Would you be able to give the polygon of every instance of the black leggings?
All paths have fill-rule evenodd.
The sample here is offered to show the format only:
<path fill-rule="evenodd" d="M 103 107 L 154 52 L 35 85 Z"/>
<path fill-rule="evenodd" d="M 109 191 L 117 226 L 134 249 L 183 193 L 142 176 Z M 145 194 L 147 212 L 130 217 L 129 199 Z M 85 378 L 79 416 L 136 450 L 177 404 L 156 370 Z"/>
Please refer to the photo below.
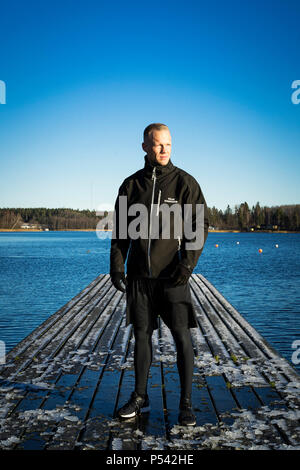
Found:
<path fill-rule="evenodd" d="M 194 362 L 194 354 L 189 327 L 171 328 L 170 330 L 175 342 L 177 351 L 177 364 L 181 388 L 181 398 L 190 398 L 192 389 L 192 381 Z M 149 327 L 134 327 L 135 342 L 134 355 L 135 379 L 135 391 L 140 395 L 145 395 L 147 392 L 147 384 L 149 371 L 152 361 L 152 338 L 153 328 Z"/>

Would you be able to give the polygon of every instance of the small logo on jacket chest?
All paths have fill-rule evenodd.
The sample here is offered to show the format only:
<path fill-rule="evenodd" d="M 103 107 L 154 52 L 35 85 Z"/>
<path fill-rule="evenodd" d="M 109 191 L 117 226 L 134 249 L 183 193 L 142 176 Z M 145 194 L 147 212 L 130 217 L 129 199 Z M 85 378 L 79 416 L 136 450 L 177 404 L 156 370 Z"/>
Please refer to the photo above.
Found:
<path fill-rule="evenodd" d="M 176 200 L 176 199 L 172 197 L 168 197 L 168 198 L 164 200 L 164 202 L 169 203 L 173 203 L 173 204 L 178 202 L 178 200 Z"/>

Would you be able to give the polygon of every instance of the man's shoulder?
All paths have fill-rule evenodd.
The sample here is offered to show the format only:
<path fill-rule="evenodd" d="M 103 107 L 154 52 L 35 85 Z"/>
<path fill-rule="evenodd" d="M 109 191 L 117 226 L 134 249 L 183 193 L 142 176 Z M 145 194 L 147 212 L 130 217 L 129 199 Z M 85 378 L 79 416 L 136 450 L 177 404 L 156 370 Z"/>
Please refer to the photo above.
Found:
<path fill-rule="evenodd" d="M 186 171 L 181 168 L 177 167 L 176 168 L 179 178 L 181 178 L 183 183 L 190 185 L 199 185 L 199 184 L 196 178 Z"/>
<path fill-rule="evenodd" d="M 140 178 L 143 174 L 143 168 L 140 169 L 128 176 L 124 179 L 121 185 L 121 187 L 126 187 L 133 181 Z"/>

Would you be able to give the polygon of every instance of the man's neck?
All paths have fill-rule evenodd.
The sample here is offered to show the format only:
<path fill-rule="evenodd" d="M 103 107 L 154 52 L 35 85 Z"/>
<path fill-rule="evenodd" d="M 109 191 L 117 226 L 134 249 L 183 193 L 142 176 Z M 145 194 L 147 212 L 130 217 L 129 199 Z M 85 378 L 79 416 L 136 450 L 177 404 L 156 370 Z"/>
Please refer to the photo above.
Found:
<path fill-rule="evenodd" d="M 168 165 L 163 165 L 159 163 L 159 162 L 155 160 L 153 162 L 153 160 L 149 158 L 148 153 L 146 156 L 148 163 L 152 166 L 157 166 L 162 168 L 167 166 Z M 170 159 L 168 162 L 169 164 Z"/>

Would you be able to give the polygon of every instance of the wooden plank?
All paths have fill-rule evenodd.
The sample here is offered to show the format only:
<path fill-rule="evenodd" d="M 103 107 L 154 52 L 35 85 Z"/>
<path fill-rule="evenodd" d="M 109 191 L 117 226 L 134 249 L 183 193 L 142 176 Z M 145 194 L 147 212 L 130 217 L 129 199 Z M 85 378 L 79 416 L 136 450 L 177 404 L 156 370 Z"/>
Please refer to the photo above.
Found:
<path fill-rule="evenodd" d="M 35 329 L 26 337 L 22 340 L 7 354 L 6 358 L 6 362 L 4 366 L 0 367 L 0 374 L 2 371 L 2 369 L 6 369 L 7 365 L 10 365 L 10 361 L 15 362 L 15 358 L 22 356 L 30 344 L 36 343 L 36 342 L 65 315 L 78 304 L 78 302 L 85 298 L 94 288 L 99 288 L 99 284 L 103 283 L 108 281 L 108 275 L 101 274 L 85 288 L 64 305 L 60 309 L 50 316 L 40 325 Z"/>
<path fill-rule="evenodd" d="M 216 305 L 214 313 L 209 313 L 213 319 L 211 320 L 214 324 L 218 333 L 224 331 L 228 328 L 228 324 L 231 324 L 227 332 L 222 334 L 224 335 L 223 341 L 227 349 L 230 353 L 236 363 L 240 363 L 244 356 L 252 357 L 252 358 L 265 361 L 268 354 L 256 347 L 254 343 L 249 348 L 249 338 L 242 328 L 230 317 L 227 312 L 218 305 Z M 269 385 L 273 378 L 273 370 L 270 372 L 267 367 L 263 367 L 261 371 L 257 371 L 257 378 L 260 385 Z M 287 383 L 283 373 L 277 372 L 277 379 L 282 384 Z M 208 305 L 208 309 L 212 312 L 213 308 Z M 256 348 L 254 354 L 252 348 Z M 241 340 L 238 342 L 237 337 Z M 217 307 L 219 310 L 217 314 Z M 247 346 L 244 345 L 246 341 Z M 200 290 L 202 288 L 198 286 Z M 237 347 L 237 343 L 240 345 Z M 207 288 L 206 293 L 207 295 Z"/>
<path fill-rule="evenodd" d="M 199 274 L 194 276 L 197 277 L 206 285 L 215 296 L 219 302 L 224 308 L 232 317 L 235 321 L 247 334 L 249 336 L 260 351 L 264 351 L 267 357 L 274 360 L 274 364 L 276 364 L 284 369 L 284 373 L 289 380 L 299 380 L 299 375 L 295 369 L 290 365 L 288 361 L 281 357 L 278 353 L 258 332 L 228 301 L 222 295 L 206 278 Z"/>
<path fill-rule="evenodd" d="M 31 361 L 32 369 L 31 379 L 36 379 L 40 382 L 53 386 L 53 385 L 60 386 L 58 381 L 64 370 L 68 365 L 73 364 L 73 374 L 76 373 L 76 368 L 80 367 L 80 362 L 76 363 L 76 355 L 71 354 L 79 350 L 83 346 L 87 346 L 84 342 L 91 333 L 94 334 L 93 327 L 97 326 L 97 331 L 103 331 L 100 329 L 105 327 L 109 320 L 109 314 L 105 314 L 105 308 L 107 308 L 107 304 L 101 305 L 101 303 L 110 289 L 111 293 L 108 299 L 111 303 L 110 308 L 114 305 L 114 303 L 119 301 L 120 296 L 116 296 L 115 295 L 115 291 L 108 286 L 108 291 L 102 296 L 103 292 L 99 293 L 98 302 L 93 304 L 93 309 L 84 312 L 85 317 L 88 323 L 81 324 L 80 335 L 77 330 L 77 337 L 76 342 L 70 344 L 64 348 L 61 352 L 57 349 L 52 351 L 49 355 L 49 359 L 47 362 L 48 367 L 43 372 L 43 368 L 39 375 L 39 368 L 33 369 L 35 365 L 35 361 Z M 20 410 L 27 406 L 20 402 L 16 408 Z M 100 309 L 98 310 L 94 308 L 99 301 L 100 305 Z M 46 388 L 44 395 L 48 394 L 49 392 Z M 93 310 L 94 315 L 88 315 Z M 31 395 L 26 394 L 31 400 Z M 88 348 L 85 352 L 90 352 Z M 115 300 L 112 299 L 114 295 Z M 78 357 L 80 360 L 80 354 Z M 12 413 L 15 410 L 11 410 Z M 68 337 L 70 340 L 70 335 Z"/>
<path fill-rule="evenodd" d="M 61 375 L 61 370 L 58 370 L 55 382 L 55 387 L 54 391 L 49 392 L 43 396 L 34 397 L 36 404 L 39 402 L 38 409 L 42 410 L 46 413 L 60 406 L 63 407 L 70 397 L 70 390 L 66 389 L 62 390 L 62 384 L 60 380 L 62 376 L 65 382 L 65 376 Z M 98 325 L 98 331 L 95 344 L 91 343 L 90 350 L 85 350 L 88 352 L 93 353 L 101 335 L 105 331 L 106 327 L 112 325 L 109 321 L 111 318 L 111 309 L 118 304 L 122 296 L 120 293 L 115 295 L 116 291 L 111 291 L 115 298 L 113 302 L 105 304 L 104 310 L 98 313 L 97 321 L 93 323 Z M 80 365 L 81 370 L 79 374 L 68 374 L 68 384 L 70 389 L 74 390 L 81 378 L 87 370 L 88 378 L 85 376 L 85 381 L 90 381 L 92 386 L 92 376 L 97 377 L 98 371 L 89 371 L 86 365 L 90 363 L 87 354 L 82 361 L 83 365 Z M 23 411 L 26 409 L 32 409 L 32 395 L 28 394 L 25 400 L 21 401 L 16 411 Z M 81 346 L 87 338 L 87 331 L 79 340 L 77 345 Z M 56 427 L 56 423 L 51 423 L 51 429 L 45 430 L 51 434 L 52 429 Z M 26 434 L 27 430 L 22 429 L 22 435 Z M 81 416 L 77 413 L 76 417 L 80 420 Z M 77 411 L 81 410 L 77 402 L 77 404 Z M 84 390 L 85 385 L 81 385 L 81 390 Z M 120 307 L 124 310 L 124 304 Z M 85 394 L 81 393 L 81 399 Z M 55 392 L 57 388 L 59 392 Z M 54 379 L 53 374 L 51 379 Z M 70 427 L 69 422 L 67 427 Z M 86 399 L 86 394 L 84 398 Z"/>
<path fill-rule="evenodd" d="M 70 403 L 75 409 L 75 415 L 82 424 L 79 429 L 75 420 L 71 435 L 70 434 L 70 424 L 59 436 L 59 440 L 54 440 L 47 444 L 47 449 L 54 449 L 61 448 L 62 441 L 64 448 L 68 448 L 73 449 L 77 443 L 82 427 L 86 423 L 102 380 L 105 369 L 111 359 L 113 351 L 111 348 L 115 345 L 116 338 L 118 338 L 119 333 L 125 331 L 119 327 L 124 319 L 124 300 L 122 294 L 118 293 L 119 301 L 114 307 L 113 316 L 108 304 L 106 307 L 107 319 L 105 326 L 101 332 L 99 331 L 92 344 L 92 353 L 96 355 L 100 352 L 102 365 L 97 364 L 97 368 L 93 368 L 90 360 L 84 364 L 75 384 L 66 398 L 66 402 Z M 103 351 L 106 354 L 102 355 Z"/>
<path fill-rule="evenodd" d="M 111 432 L 109 448 L 113 450 L 115 449 L 115 443 L 118 442 L 118 450 L 137 450 L 137 443 L 135 438 L 134 440 L 134 431 L 139 430 L 139 421 L 137 417 L 131 419 L 119 421 L 116 426 L 112 427 Z M 121 371 L 117 398 L 115 407 L 115 411 L 126 403 L 135 387 L 135 380 L 134 376 L 133 363 L 129 361 L 130 356 L 131 358 L 134 346 L 133 341 L 130 340 L 124 361 L 128 366 Z"/>
<path fill-rule="evenodd" d="M 227 371 L 243 373 L 246 368 L 242 366 L 239 370 L 234 371 L 241 362 L 248 358 L 248 352 L 244 347 L 242 340 L 243 338 L 239 333 L 240 341 L 237 340 L 236 335 L 234 335 L 231 329 L 227 329 L 227 325 L 223 320 L 222 316 L 218 314 L 210 304 L 206 302 L 206 309 L 205 313 L 208 321 L 215 330 L 216 334 L 222 342 L 228 354 L 227 359 Z M 195 295 L 195 302 L 204 303 L 203 299 L 205 296 L 201 288 L 192 281 L 192 288 Z M 257 382 L 261 385 L 267 386 L 269 383 L 263 375 L 259 373 L 253 368 L 252 375 L 254 371 Z M 218 357 L 218 362 L 221 358 L 215 352 L 215 344 L 213 341 L 211 348 L 215 357 Z M 231 380 L 227 377 L 225 382 L 231 382 Z M 225 371 L 224 375 L 227 375 Z"/>
<path fill-rule="evenodd" d="M 200 304 L 192 288 L 191 293 L 192 299 L 194 306 L 198 323 L 198 326 L 200 330 L 201 334 L 205 339 L 207 345 L 211 354 L 217 356 L 221 358 L 228 358 L 229 354 L 226 348 L 208 319 L 201 303 Z M 212 344 L 214 347 L 214 353 L 212 353 Z M 206 349 L 204 347 L 204 352 Z"/>
<path fill-rule="evenodd" d="M 207 292 L 198 285 L 199 290 L 194 286 L 194 292 L 196 293 L 198 302 L 202 302 L 205 306 L 208 317 L 211 324 L 216 330 L 217 334 L 221 337 L 222 341 L 229 352 L 231 357 L 237 354 L 244 354 L 244 350 L 240 346 L 230 328 L 226 331 L 227 326 L 219 317 L 213 309 L 210 303 L 203 300 Z M 247 398 L 248 406 L 253 406 L 256 408 L 263 403 L 258 394 L 253 387 L 240 389 L 230 388 L 230 392 L 233 400 L 231 404 L 235 403 L 241 409 L 241 402 L 245 404 L 245 398 Z M 214 403 L 218 411 L 219 416 L 225 413 L 223 409 L 219 409 L 218 397 L 220 394 L 225 398 L 227 394 L 227 399 L 223 404 L 227 402 L 229 396 L 222 388 L 225 384 L 220 379 L 214 378 L 213 380 L 218 382 L 216 391 L 218 395 L 215 395 L 210 388 L 210 392 Z M 286 436 L 281 431 L 280 433 L 277 427 L 275 433 L 278 439 L 278 434 L 280 435 L 279 439 L 282 439 L 283 442 L 289 442 Z M 226 384 L 231 384 L 223 371 L 222 375 Z M 225 422 L 228 424 L 232 424 L 233 420 L 232 418 L 225 418 Z M 230 405 L 226 412 L 235 410 L 233 407 L 230 411 Z M 208 383 L 212 382 L 212 378 L 208 378 Z M 232 350 L 232 346 L 236 348 L 233 352 Z M 244 394 L 249 392 L 248 396 Z M 251 349 L 253 351 L 252 346 Z M 267 385 L 266 380 L 265 383 Z"/>
<path fill-rule="evenodd" d="M 209 320 L 214 327 L 222 341 L 227 351 L 232 355 L 238 356 L 239 355 L 243 357 L 247 355 L 249 357 L 255 357 L 258 351 L 256 347 L 250 341 L 243 329 L 239 328 L 239 325 L 235 324 L 226 318 L 226 313 L 223 309 L 221 313 L 219 309 L 215 308 L 212 297 L 209 295 L 209 291 L 203 284 L 201 285 L 193 278 L 191 281 L 191 285 L 195 293 L 197 301 L 201 303 Z M 262 352 L 259 356 L 265 358 L 265 356 Z M 233 333 L 238 330 L 236 334 Z M 238 335 L 239 341 L 237 338 Z"/>
<path fill-rule="evenodd" d="M 107 423 L 113 420 L 115 412 L 121 372 L 125 362 L 131 336 L 131 328 L 125 328 L 125 317 L 123 311 L 122 321 L 113 345 L 114 351 L 109 356 L 100 381 L 89 407 L 89 412 L 86 416 L 84 426 L 77 438 L 77 447 L 85 449 L 93 448 L 99 450 L 104 450 L 108 448 L 110 437 L 110 428 Z"/>
<path fill-rule="evenodd" d="M 248 389 L 251 398 L 247 397 L 248 407 L 250 403 L 255 403 L 255 408 L 260 403 L 264 405 L 264 403 L 261 397 L 260 389 L 256 390 L 253 386 Z M 230 388 L 230 391 L 233 397 L 239 408 L 241 407 L 239 400 L 245 404 L 245 390 Z M 206 303 L 206 309 L 210 311 L 211 319 L 211 323 L 220 331 L 224 330 L 224 327 L 221 322 L 219 318 L 214 313 L 210 305 Z M 225 338 L 223 336 L 223 341 L 226 345 L 226 347 L 229 351 L 231 349 L 231 345 L 235 345 L 235 337 L 231 333 L 230 328 L 228 333 L 226 333 Z M 274 432 L 277 437 L 276 438 L 280 441 L 289 444 L 290 442 L 286 434 L 280 430 L 277 426 L 271 426 L 271 428 L 275 428 Z M 274 390 L 273 394 L 277 399 L 282 396 Z M 204 291 L 207 295 L 207 290 L 201 289 L 203 294 L 202 299 L 204 298 Z M 226 377 L 226 373 L 222 373 L 226 382 L 228 382 Z M 243 353 L 243 349 L 239 350 L 239 354 Z M 236 329 L 236 326 L 231 325 L 232 328 Z M 251 348 L 251 352 L 253 352 L 253 348 Z M 268 387 L 269 393 L 270 391 L 270 387 Z M 231 351 L 231 358 L 233 353 Z M 245 342 L 245 337 L 243 339 Z"/>
<path fill-rule="evenodd" d="M 26 384 L 10 383 L 14 393 L 15 389 L 19 389 L 19 387 L 24 385 L 23 393 L 20 398 L 20 393 L 18 393 L 18 400 L 10 400 L 6 405 L 5 411 L 1 416 L 9 416 L 16 407 L 18 403 L 22 402 L 22 399 L 27 397 L 29 398 L 27 406 L 23 406 L 23 411 L 29 411 L 33 409 L 42 398 L 42 395 L 49 392 L 46 385 L 46 391 L 38 391 L 39 394 L 37 396 L 36 390 L 39 388 L 36 386 L 25 383 Z M 17 435 L 21 432 L 22 433 L 26 427 L 23 420 L 20 422 L 15 434 Z M 12 424 L 12 433 L 15 427 L 15 423 L 18 422 L 13 414 L 13 416 L 9 423 Z M 8 368 L 10 372 L 10 364 L 7 364 Z M 48 328 L 44 328 L 44 331 L 48 330 Z M 33 367 L 35 367 L 35 362 L 33 362 Z M 60 310 L 57 314 L 60 315 Z M 64 316 L 65 321 L 67 316 Z M 30 425 L 32 427 L 32 421 Z M 38 330 L 41 331 L 41 328 Z M 55 322 L 51 323 L 54 324 Z M 91 284 L 94 285 L 94 283 Z"/>
<path fill-rule="evenodd" d="M 51 355 L 52 347 L 66 334 L 68 334 L 70 327 L 74 325 L 74 322 L 83 320 L 87 314 L 99 300 L 99 293 L 106 292 L 110 287 L 109 283 L 106 287 L 107 278 L 102 280 L 99 291 L 96 287 L 87 293 L 86 298 L 82 298 L 77 304 L 75 309 L 74 307 L 69 310 L 61 317 L 58 314 L 58 320 L 52 324 L 51 328 L 45 330 L 43 335 L 40 335 L 38 341 L 26 344 L 26 351 L 20 356 L 13 357 L 12 354 L 9 359 L 12 359 L 12 362 L 9 360 L 5 365 L 1 371 L 1 379 L 4 378 L 11 381 L 17 380 L 21 382 L 24 377 L 26 378 L 25 370 L 31 365 L 36 365 L 36 363 L 44 359 L 48 360 L 48 356 L 46 355 L 47 347 Z M 96 295 L 96 300 L 91 301 Z"/>
<path fill-rule="evenodd" d="M 288 402 L 290 397 L 286 396 L 287 400 L 283 394 L 275 388 L 270 388 L 270 386 L 264 389 L 251 386 L 251 389 L 255 394 L 257 398 L 263 406 L 268 405 L 272 409 L 277 406 L 281 408 L 281 409 L 285 409 L 284 399 Z M 276 435 L 276 439 L 285 444 L 289 444 L 293 441 L 292 434 L 285 429 L 281 430 L 280 427 L 275 424 L 270 427 Z M 274 371 L 273 366 L 267 363 L 265 368 L 262 364 L 259 364 L 259 369 L 257 373 L 266 379 L 270 384 L 274 378 Z M 276 382 L 281 388 L 283 383 L 286 383 L 286 379 L 283 374 L 279 373 L 277 369 L 275 374 Z M 241 392 L 234 389 L 232 389 L 232 394 L 238 395 L 238 399 L 242 400 Z M 294 412 L 293 409 L 294 405 L 287 404 L 289 405 L 292 414 Z M 278 403 L 274 405 L 274 400 Z"/>
<path fill-rule="evenodd" d="M 190 284 L 197 317 L 198 327 L 191 330 L 195 359 L 192 398 L 197 421 L 196 429 L 182 430 L 177 425 L 180 385 L 176 361 L 176 348 L 170 331 L 160 318 L 159 329 L 153 333 L 153 361 L 149 372 L 148 390 L 152 411 L 129 422 L 116 419 L 116 411 L 129 397 L 134 388 L 133 352 L 134 340 L 131 327 L 125 328 L 125 296 L 113 287 L 107 274 L 98 277 L 88 286 L 23 340 L 9 355 L 9 362 L 1 368 L 0 394 L 1 416 L 0 448 L 51 449 L 156 449 L 201 448 L 220 442 L 222 446 L 232 445 L 222 438 L 222 432 L 234 436 L 236 419 L 244 416 L 247 423 L 247 414 L 266 430 L 255 442 L 267 442 L 275 448 L 286 445 L 296 447 L 298 433 L 295 422 L 300 397 L 296 393 L 299 375 L 284 367 L 286 363 L 206 279 L 199 275 L 193 275 Z M 241 445 L 251 445 L 245 432 Z M 250 359 L 245 361 L 241 356 L 249 353 Z M 15 361 L 14 354 L 21 354 L 20 361 Z M 280 387 L 286 383 L 286 390 Z M 220 432 L 221 440 L 216 436 Z"/>

